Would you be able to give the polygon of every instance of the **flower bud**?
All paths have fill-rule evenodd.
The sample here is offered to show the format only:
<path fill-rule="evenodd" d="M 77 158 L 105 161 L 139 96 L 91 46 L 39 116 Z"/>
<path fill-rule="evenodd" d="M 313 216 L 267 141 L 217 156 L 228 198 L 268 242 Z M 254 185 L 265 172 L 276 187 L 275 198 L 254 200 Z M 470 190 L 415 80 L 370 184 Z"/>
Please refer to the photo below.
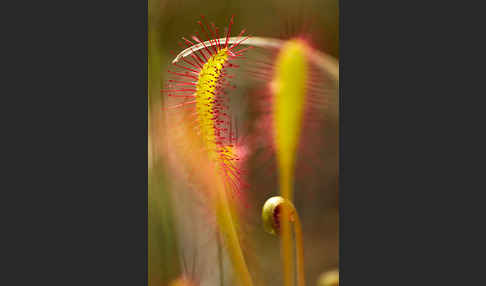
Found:
<path fill-rule="evenodd" d="M 280 196 L 275 196 L 268 199 L 265 203 L 262 209 L 262 216 L 263 224 L 265 231 L 271 234 L 275 235 L 279 235 L 280 233 L 282 210 L 283 207 L 287 207 L 289 209 L 290 221 L 294 221 L 294 217 L 295 209 L 292 203 Z"/>

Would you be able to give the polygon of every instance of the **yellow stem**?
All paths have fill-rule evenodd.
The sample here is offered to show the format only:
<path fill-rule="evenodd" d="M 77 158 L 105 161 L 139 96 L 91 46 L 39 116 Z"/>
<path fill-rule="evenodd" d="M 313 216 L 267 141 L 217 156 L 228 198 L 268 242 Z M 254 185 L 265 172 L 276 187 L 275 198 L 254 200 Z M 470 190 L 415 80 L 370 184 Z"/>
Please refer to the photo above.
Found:
<path fill-rule="evenodd" d="M 281 232 L 281 250 L 283 262 L 282 266 L 283 270 L 284 286 L 290 286 L 294 285 L 294 274 L 292 238 L 290 222 L 293 221 L 294 223 L 295 241 L 297 266 L 297 286 L 305 286 L 304 256 L 303 249 L 303 238 L 301 221 L 297 211 L 292 204 L 283 204 L 282 207 Z M 282 172 L 281 183 L 281 193 L 283 198 L 291 202 L 292 195 L 293 177 L 290 172 Z M 282 170 L 288 170 L 286 168 Z"/>
<path fill-rule="evenodd" d="M 304 260 L 303 245 L 303 241 L 302 228 L 299 216 L 296 210 L 294 213 L 294 227 L 296 243 L 297 261 L 297 267 L 298 285 L 300 286 L 304 286 L 305 284 Z"/>
<path fill-rule="evenodd" d="M 292 249 L 292 242 L 290 220 L 290 216 L 291 210 L 287 204 L 283 204 L 282 210 L 281 229 L 281 246 L 282 264 L 283 278 L 284 286 L 290 286 L 294 285 L 293 280 L 294 275 L 294 271 Z M 293 177 L 291 172 L 292 168 L 282 168 L 282 173 L 280 181 L 280 191 L 283 198 L 291 202 L 292 198 L 292 193 Z"/>
<path fill-rule="evenodd" d="M 224 188 L 220 188 L 217 193 L 217 212 L 218 220 L 221 232 L 224 238 L 225 244 L 229 253 L 233 265 L 236 273 L 242 286 L 253 286 L 252 280 L 247 267 L 240 245 L 239 241 L 233 221 L 231 214 L 231 210 L 228 201 Z"/>

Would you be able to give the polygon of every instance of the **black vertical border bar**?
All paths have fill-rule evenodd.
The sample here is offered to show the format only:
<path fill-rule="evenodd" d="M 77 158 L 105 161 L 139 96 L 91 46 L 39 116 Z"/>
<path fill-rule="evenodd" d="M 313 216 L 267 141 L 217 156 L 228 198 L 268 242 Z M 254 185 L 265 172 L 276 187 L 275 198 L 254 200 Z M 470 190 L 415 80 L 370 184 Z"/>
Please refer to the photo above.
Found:
<path fill-rule="evenodd" d="M 5 26 L 13 37 L 4 39 L 5 45 L 12 48 L 4 54 L 14 64 L 7 69 L 6 85 L 11 85 L 11 90 L 2 94 L 18 102 L 1 105 L 14 113 L 5 122 L 16 132 L 11 135 L 2 132 L 2 138 L 12 140 L 17 150 L 8 149 L 16 165 L 7 164 L 9 171 L 5 176 L 13 181 L 5 191 L 19 197 L 18 203 L 12 199 L 3 199 L 4 204 L 15 207 L 8 214 L 8 220 L 18 217 L 11 230 L 3 228 L 2 233 L 14 239 L 3 244 L 13 252 L 6 271 L 14 280 L 0 284 L 31 285 L 37 284 L 56 285 L 147 285 L 147 248 L 148 184 L 147 180 L 148 98 L 148 50 L 148 1 L 88 1 L 71 2 L 43 2 L 21 3 L 14 10 L 10 7 L 1 10 L 13 18 Z M 10 170 L 19 171 L 18 179 Z M 2 251 L 4 258 L 9 256 Z"/>
<path fill-rule="evenodd" d="M 345 2 L 348 8 L 344 9 L 344 1 L 340 0 L 340 116 L 339 155 L 340 159 L 339 196 L 340 219 L 339 227 L 340 285 L 440 285 L 423 279 L 433 263 L 423 259 L 429 250 L 419 252 L 417 244 L 425 245 L 423 232 L 414 228 L 426 219 L 424 215 L 417 216 L 420 210 L 417 203 L 425 199 L 419 170 L 424 167 L 426 175 L 433 169 L 424 163 L 428 155 L 419 154 L 424 144 L 424 135 L 415 133 L 426 125 L 419 109 L 425 104 L 426 97 L 416 79 L 429 79 L 431 71 L 427 65 L 428 60 L 423 60 L 416 54 L 431 55 L 423 50 L 424 41 L 411 37 L 424 32 L 429 39 L 428 31 L 416 15 L 425 5 L 408 2 L 401 5 L 387 1 Z M 425 115 L 435 119 L 436 110 Z M 419 29 L 409 31 L 415 24 Z M 425 262 L 426 266 L 419 265 Z"/>

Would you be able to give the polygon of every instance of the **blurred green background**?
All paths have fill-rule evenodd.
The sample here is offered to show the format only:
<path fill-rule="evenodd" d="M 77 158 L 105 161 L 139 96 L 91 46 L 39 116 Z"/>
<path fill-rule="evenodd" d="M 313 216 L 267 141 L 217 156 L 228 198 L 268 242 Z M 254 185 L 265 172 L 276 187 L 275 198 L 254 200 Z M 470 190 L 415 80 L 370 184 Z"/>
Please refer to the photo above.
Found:
<path fill-rule="evenodd" d="M 184 272 L 190 274 L 203 285 L 214 285 L 215 281 L 219 284 L 218 259 L 204 252 L 216 250 L 204 244 L 205 239 L 211 241 L 212 234 L 211 227 L 203 225 L 205 220 L 188 222 L 191 215 L 202 216 L 185 210 L 198 204 L 197 198 L 190 202 L 179 196 L 184 192 L 174 193 L 172 185 L 174 177 L 168 172 L 164 128 L 166 119 L 162 110 L 165 100 L 160 91 L 166 78 L 166 71 L 173 57 L 170 51 L 177 53 L 182 50 L 177 43 L 181 38 L 191 36 L 199 28 L 197 22 L 202 15 L 222 29 L 227 26 L 231 15 L 235 16 L 233 35 L 245 28 L 250 36 L 285 38 L 304 34 L 314 47 L 339 59 L 339 13 L 337 0 L 303 1 L 279 1 L 275 0 L 239 1 L 203 1 L 189 0 L 179 1 L 149 0 L 149 41 L 148 45 L 149 91 L 149 197 L 148 232 L 149 286 L 167 285 Z M 338 267 L 338 197 L 337 118 L 330 118 L 322 129 L 324 140 L 315 152 L 319 166 L 311 166 L 312 172 L 298 183 L 300 188 L 296 191 L 295 204 L 303 220 L 307 285 L 316 285 L 319 274 Z M 253 187 L 246 193 L 249 204 L 244 229 L 252 243 L 245 254 L 251 263 L 250 268 L 257 285 L 281 285 L 278 239 L 263 232 L 260 220 L 260 209 L 266 199 L 278 193 L 275 166 L 271 163 L 264 165 L 258 151 L 248 160 L 249 182 Z M 239 82 L 238 94 L 251 93 L 253 86 Z M 255 119 L 247 115 L 246 120 Z M 230 266 L 224 267 L 230 272 Z M 187 223 L 196 224 L 188 227 Z"/>

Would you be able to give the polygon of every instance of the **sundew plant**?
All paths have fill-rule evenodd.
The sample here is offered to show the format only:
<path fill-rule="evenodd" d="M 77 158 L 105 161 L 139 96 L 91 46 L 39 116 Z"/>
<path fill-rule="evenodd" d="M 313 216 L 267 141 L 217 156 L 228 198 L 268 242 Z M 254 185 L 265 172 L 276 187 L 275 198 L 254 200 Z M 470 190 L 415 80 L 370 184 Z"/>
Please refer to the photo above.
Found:
<path fill-rule="evenodd" d="M 337 174 L 335 137 L 339 79 L 339 65 L 336 57 L 319 49 L 313 34 L 309 30 L 282 36 L 267 36 L 244 26 L 248 24 L 236 15 L 227 17 L 223 28 L 213 23 L 209 14 L 194 19 L 192 35 L 181 33 L 173 41 L 178 44 L 169 55 L 160 58 L 159 30 L 149 29 L 149 58 L 167 59 L 166 69 L 150 68 L 149 73 L 149 87 L 160 86 L 158 96 L 152 91 L 149 117 L 149 285 L 299 285 L 339 285 L 337 253 Z M 156 82 L 154 72 L 158 72 L 163 79 Z"/>

